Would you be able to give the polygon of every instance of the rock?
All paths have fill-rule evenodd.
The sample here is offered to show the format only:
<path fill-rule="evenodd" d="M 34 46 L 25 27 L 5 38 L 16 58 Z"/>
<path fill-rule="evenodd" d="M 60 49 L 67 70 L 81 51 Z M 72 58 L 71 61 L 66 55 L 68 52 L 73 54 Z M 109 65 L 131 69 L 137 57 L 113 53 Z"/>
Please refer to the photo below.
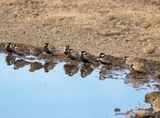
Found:
<path fill-rule="evenodd" d="M 144 53 L 149 54 L 154 53 L 156 48 L 154 45 L 150 44 L 148 44 L 143 50 Z"/>
<path fill-rule="evenodd" d="M 146 29 L 150 27 L 151 27 L 151 23 L 147 22 L 144 22 L 140 25 L 145 29 Z"/>
<path fill-rule="evenodd" d="M 151 111 L 146 109 L 144 109 L 136 111 L 135 115 L 136 117 L 137 118 L 143 118 L 149 116 L 151 113 Z"/>
<path fill-rule="evenodd" d="M 146 72 L 145 65 L 142 63 L 134 63 L 132 66 L 133 70 L 136 70 L 134 71 L 145 73 Z"/>
<path fill-rule="evenodd" d="M 100 34 L 104 35 L 102 36 L 107 36 L 120 35 L 121 33 L 121 31 L 117 29 L 112 29 L 110 30 L 105 30 L 100 32 Z"/>
<path fill-rule="evenodd" d="M 149 93 L 145 95 L 145 101 L 149 103 L 153 103 L 154 101 L 155 100 L 159 98 L 160 98 L 160 91 L 155 91 L 150 93 Z"/>
<path fill-rule="evenodd" d="M 152 104 L 152 107 L 154 111 L 159 112 L 160 110 L 160 98 L 159 98 L 155 100 L 154 100 Z"/>
<path fill-rule="evenodd" d="M 125 63 L 128 65 L 133 65 L 135 63 L 141 62 L 139 58 L 138 60 L 138 58 L 129 56 L 130 57 L 125 57 Z"/>
<path fill-rule="evenodd" d="M 144 63 L 145 60 L 142 60 L 135 57 L 126 57 L 125 62 L 127 65 L 131 66 L 134 71 L 145 73 L 147 71 Z"/>

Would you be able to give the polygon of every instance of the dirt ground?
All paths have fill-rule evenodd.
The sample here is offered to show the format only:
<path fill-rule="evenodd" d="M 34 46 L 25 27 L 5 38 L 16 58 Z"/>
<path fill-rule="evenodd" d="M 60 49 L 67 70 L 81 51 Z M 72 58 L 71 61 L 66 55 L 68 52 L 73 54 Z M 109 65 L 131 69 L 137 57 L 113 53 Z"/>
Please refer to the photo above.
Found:
<path fill-rule="evenodd" d="M 80 0 L 14 0 L 0 0 L 0 42 L 10 42 L 27 44 L 31 44 L 35 46 L 42 46 L 45 42 L 49 42 L 61 51 L 63 51 L 63 47 L 69 44 L 73 48 L 79 51 L 86 50 L 98 56 L 101 51 L 114 56 L 130 56 L 141 57 L 149 59 L 158 60 L 160 59 L 160 47 L 159 49 L 160 41 L 160 0 Z M 149 54 L 144 53 L 144 48 L 149 45 L 156 49 L 153 53 Z"/>

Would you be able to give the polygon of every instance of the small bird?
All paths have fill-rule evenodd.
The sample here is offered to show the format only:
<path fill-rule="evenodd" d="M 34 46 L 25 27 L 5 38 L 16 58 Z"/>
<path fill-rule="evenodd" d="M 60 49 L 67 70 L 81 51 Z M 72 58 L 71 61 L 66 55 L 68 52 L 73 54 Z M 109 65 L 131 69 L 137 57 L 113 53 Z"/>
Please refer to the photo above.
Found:
<path fill-rule="evenodd" d="M 14 64 L 14 69 L 18 69 L 30 64 L 31 63 L 25 60 L 21 59 L 20 60 L 16 60 Z"/>
<path fill-rule="evenodd" d="M 79 53 L 72 49 L 69 49 L 69 52 L 67 54 L 68 57 L 74 60 L 78 60 L 80 58 Z"/>
<path fill-rule="evenodd" d="M 57 51 L 55 47 L 50 45 L 49 43 L 45 43 L 45 46 L 43 48 L 44 51 L 49 54 L 55 54 Z"/>
<path fill-rule="evenodd" d="M 67 46 L 65 46 L 64 50 L 64 54 L 68 56 L 70 58 L 74 60 L 79 60 L 80 56 L 78 52 L 72 49 L 71 50 L 68 44 Z"/>
<path fill-rule="evenodd" d="M 17 55 L 21 56 L 25 56 L 24 52 L 23 54 L 23 49 L 19 47 L 16 45 L 14 45 L 13 49 Z"/>
<path fill-rule="evenodd" d="M 81 67 L 80 71 L 81 73 L 81 77 L 85 77 L 91 74 L 94 69 L 90 63 L 86 63 Z"/>
<path fill-rule="evenodd" d="M 64 54 L 67 55 L 69 51 L 70 48 L 69 45 L 66 45 L 64 48 Z"/>
<path fill-rule="evenodd" d="M 28 49 L 28 54 L 31 55 L 38 56 L 42 49 L 38 48 L 39 47 L 29 46 Z"/>
<path fill-rule="evenodd" d="M 45 72 L 49 72 L 51 70 L 55 67 L 57 63 L 50 61 L 46 62 L 45 61 L 44 68 Z"/>
<path fill-rule="evenodd" d="M 81 54 L 81 60 L 85 63 L 91 63 L 96 61 L 96 60 L 95 56 L 91 55 L 92 54 L 85 52 L 87 51 L 82 51 Z"/>
<path fill-rule="evenodd" d="M 105 54 L 106 53 L 100 53 L 99 58 L 100 62 L 103 64 L 111 64 L 111 61 L 108 56 L 110 56 Z"/>
<path fill-rule="evenodd" d="M 56 51 L 55 47 L 49 45 L 49 43 L 45 43 L 45 46 L 42 48 L 33 48 L 33 51 L 31 52 L 34 52 L 35 56 L 39 57 L 37 58 L 40 59 L 45 59 L 57 54 L 57 49 Z"/>
<path fill-rule="evenodd" d="M 13 44 L 9 42 L 9 44 L 8 42 L 5 46 L 6 51 L 10 53 L 15 53 L 14 46 L 15 48 L 15 44 Z"/>
<path fill-rule="evenodd" d="M 70 76 L 72 76 L 78 72 L 79 68 L 78 64 L 74 63 L 68 63 L 64 65 L 64 69 L 65 73 L 66 74 Z"/>
<path fill-rule="evenodd" d="M 34 62 L 30 64 L 30 68 L 29 71 L 32 72 L 33 72 L 42 68 L 43 68 L 43 65 L 41 63 L 37 62 Z"/>

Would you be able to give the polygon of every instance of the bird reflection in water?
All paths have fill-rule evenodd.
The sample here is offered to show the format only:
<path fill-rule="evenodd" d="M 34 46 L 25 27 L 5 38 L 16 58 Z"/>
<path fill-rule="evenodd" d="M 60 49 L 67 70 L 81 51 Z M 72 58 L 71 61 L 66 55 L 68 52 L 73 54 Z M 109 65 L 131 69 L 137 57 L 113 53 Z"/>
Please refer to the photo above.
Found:
<path fill-rule="evenodd" d="M 7 55 L 5 59 L 7 64 L 7 65 L 11 65 L 15 63 L 16 59 L 16 57 L 12 55 L 8 54 L 10 55 Z"/>
<path fill-rule="evenodd" d="M 79 68 L 79 64 L 77 63 L 72 62 L 64 64 L 64 68 L 65 74 L 70 75 L 68 76 L 73 76 L 74 75 L 78 72 Z"/>
<path fill-rule="evenodd" d="M 37 62 L 34 62 L 30 64 L 30 68 L 29 71 L 32 72 L 33 72 L 42 68 L 43 68 L 43 65 L 41 63 Z"/>
<path fill-rule="evenodd" d="M 67 54 L 68 60 L 63 60 L 65 58 L 62 56 L 56 56 L 56 50 L 53 46 L 52 48 L 47 42 L 44 47 L 38 47 L 40 48 L 32 47 L 33 46 L 26 48 L 25 52 L 30 55 L 32 55 L 36 57 L 36 58 L 31 57 L 31 58 L 27 56 L 29 55 L 22 56 L 18 54 L 20 54 L 19 49 L 21 52 L 22 48 L 22 47 L 13 48 L 17 45 L 15 45 L 7 44 L 7 48 L 6 51 L 10 54 L 6 56 L 6 61 L 7 65 L 11 65 L 14 64 L 14 69 L 18 69 L 28 65 L 30 65 L 30 67 L 29 71 L 32 72 L 33 72 L 40 69 L 44 69 L 45 72 L 48 72 L 53 69 L 57 64 L 61 60 L 65 62 L 66 61 L 66 64 L 64 64 L 64 68 L 65 74 L 67 74 L 69 76 L 73 76 L 80 71 L 80 76 L 84 78 L 85 77 L 86 77 L 92 73 L 94 69 L 99 68 L 100 65 L 103 65 L 102 66 L 99 71 L 99 78 L 100 80 L 104 80 L 106 78 L 115 78 L 121 75 L 119 70 L 123 69 L 121 67 L 118 71 L 115 67 L 120 66 L 118 65 L 119 63 L 118 58 L 115 58 L 111 56 L 101 53 L 99 57 L 99 60 L 93 55 L 84 51 L 81 52 L 81 55 L 79 55 L 77 51 L 74 50 L 69 48 L 69 46 L 67 46 L 65 47 L 64 56 L 66 56 Z M 43 59 L 43 62 L 39 62 L 38 58 L 39 59 Z M 81 60 L 81 61 L 79 60 L 80 58 Z"/>
<path fill-rule="evenodd" d="M 99 72 L 99 78 L 100 80 L 104 80 L 105 79 L 108 72 L 108 71 L 112 69 L 112 65 L 110 64 L 111 65 L 106 65 L 102 66 L 102 67 Z"/>
<path fill-rule="evenodd" d="M 87 63 L 83 64 L 83 65 L 80 70 L 81 74 L 81 77 L 85 77 L 91 74 L 94 69 L 93 65 L 90 63 Z"/>
<path fill-rule="evenodd" d="M 46 61 L 44 65 L 44 70 L 45 72 L 49 72 L 51 70 L 55 67 L 57 63 L 52 61 Z"/>
<path fill-rule="evenodd" d="M 22 59 L 18 59 L 20 60 L 16 60 L 14 64 L 14 69 L 18 69 L 30 64 L 31 63 L 27 61 Z"/>

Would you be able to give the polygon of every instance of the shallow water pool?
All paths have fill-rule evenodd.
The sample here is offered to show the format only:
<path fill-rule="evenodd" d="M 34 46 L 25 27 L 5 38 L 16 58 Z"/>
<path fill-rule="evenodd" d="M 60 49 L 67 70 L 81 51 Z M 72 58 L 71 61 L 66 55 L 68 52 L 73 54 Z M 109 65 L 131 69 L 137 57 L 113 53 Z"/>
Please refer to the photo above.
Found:
<path fill-rule="evenodd" d="M 7 65 L 5 60 L 7 54 L 0 54 L 0 74 L 1 72 L 0 79 L 0 117 L 3 118 L 125 118 L 125 115 L 116 115 L 117 113 L 113 110 L 116 108 L 120 108 L 122 114 L 132 109 L 143 108 L 147 108 L 151 105 L 144 103 L 144 95 L 152 90 L 145 85 L 141 86 L 142 89 L 133 88 L 131 84 L 126 84 L 124 81 L 125 75 L 130 72 L 128 70 L 114 70 L 111 74 L 114 76 L 107 76 L 105 80 L 99 80 L 99 67 L 96 69 L 89 75 L 85 77 L 81 77 L 80 71 L 79 71 L 71 77 L 65 74 L 64 70 L 64 66 L 65 62 L 58 63 L 52 70 L 47 73 L 45 73 L 43 68 L 33 72 L 29 72 L 29 65 L 15 70 L 13 65 Z M 42 63 L 44 61 L 37 61 Z M 126 71 L 124 75 L 123 73 L 124 71 Z"/>

